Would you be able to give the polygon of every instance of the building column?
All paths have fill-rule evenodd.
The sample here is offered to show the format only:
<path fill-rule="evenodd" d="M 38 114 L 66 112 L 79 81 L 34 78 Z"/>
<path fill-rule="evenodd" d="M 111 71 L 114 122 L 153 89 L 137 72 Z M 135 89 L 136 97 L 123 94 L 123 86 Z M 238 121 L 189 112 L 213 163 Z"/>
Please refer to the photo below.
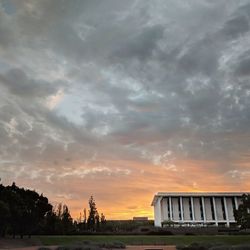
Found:
<path fill-rule="evenodd" d="M 173 219 L 172 206 L 172 200 L 170 196 L 169 198 L 169 206 L 170 218 L 171 222 Z"/>
<path fill-rule="evenodd" d="M 195 221 L 194 206 L 193 197 L 191 197 L 191 205 L 192 217 L 192 221 Z"/>
<path fill-rule="evenodd" d="M 217 212 L 216 208 L 215 199 L 216 198 L 212 197 L 213 203 L 213 207 L 214 211 L 215 223 L 217 227 L 218 225 Z"/>
<path fill-rule="evenodd" d="M 236 211 L 238 208 L 238 204 L 237 197 L 234 197 L 235 205 Z"/>
<path fill-rule="evenodd" d="M 154 225 L 157 227 L 162 227 L 161 210 L 161 202 L 162 198 L 158 197 L 156 202 L 154 206 Z"/>
<path fill-rule="evenodd" d="M 223 197 L 224 206 L 225 210 L 226 219 L 227 223 L 226 221 L 228 228 L 229 226 L 229 219 L 227 206 L 226 197 Z"/>
<path fill-rule="evenodd" d="M 206 222 L 206 217 L 205 204 L 204 197 L 202 197 L 202 204 L 203 218 L 205 224 Z"/>
<path fill-rule="evenodd" d="M 180 207 L 181 217 L 181 221 L 185 220 L 182 218 L 184 218 L 183 211 L 183 201 L 181 196 L 180 199 Z"/>

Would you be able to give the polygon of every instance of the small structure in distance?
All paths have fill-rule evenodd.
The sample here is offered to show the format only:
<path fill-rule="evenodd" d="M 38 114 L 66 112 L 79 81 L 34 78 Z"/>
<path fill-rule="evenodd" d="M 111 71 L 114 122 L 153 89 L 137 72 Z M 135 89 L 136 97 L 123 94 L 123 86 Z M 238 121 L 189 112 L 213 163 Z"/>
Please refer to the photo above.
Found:
<path fill-rule="evenodd" d="M 133 217 L 133 221 L 148 221 L 148 217 Z"/>

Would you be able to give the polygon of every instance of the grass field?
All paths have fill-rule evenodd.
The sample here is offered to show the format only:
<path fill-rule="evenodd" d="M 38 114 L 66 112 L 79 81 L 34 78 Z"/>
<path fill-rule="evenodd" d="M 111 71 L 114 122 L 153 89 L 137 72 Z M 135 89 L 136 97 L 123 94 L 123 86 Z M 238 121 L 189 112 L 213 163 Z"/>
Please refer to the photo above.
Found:
<path fill-rule="evenodd" d="M 187 245 L 193 243 L 193 242 L 220 243 L 233 245 L 250 243 L 250 235 L 226 235 L 204 236 L 164 236 L 160 235 L 150 236 L 139 235 L 117 236 L 101 236 L 103 235 L 93 236 L 85 235 L 83 236 L 39 236 L 41 243 L 45 245 L 59 245 L 75 243 L 84 241 L 101 242 L 109 243 L 116 242 L 121 242 L 127 245 L 183 245 L 181 244 Z"/>

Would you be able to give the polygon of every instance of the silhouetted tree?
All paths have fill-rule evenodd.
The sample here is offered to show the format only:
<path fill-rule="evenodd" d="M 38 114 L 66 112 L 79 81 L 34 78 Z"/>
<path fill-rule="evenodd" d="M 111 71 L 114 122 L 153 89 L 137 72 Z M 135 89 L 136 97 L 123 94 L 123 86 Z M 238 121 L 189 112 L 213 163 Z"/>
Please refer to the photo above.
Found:
<path fill-rule="evenodd" d="M 84 226 L 84 230 L 86 230 L 87 221 L 87 217 L 86 208 L 84 208 L 83 221 Z"/>
<path fill-rule="evenodd" d="M 5 202 L 0 200 L 0 233 L 3 238 L 5 235 L 6 230 L 9 220 L 10 216 L 10 212 L 8 204 Z"/>
<path fill-rule="evenodd" d="M 57 234 L 56 230 L 56 226 L 58 221 L 58 218 L 54 210 L 52 210 L 48 212 L 45 216 L 45 220 L 44 224 L 43 233 L 51 235 L 49 234 Z"/>
<path fill-rule="evenodd" d="M 101 215 L 101 225 L 105 225 L 106 223 L 106 219 L 104 214 L 102 212 Z"/>
<path fill-rule="evenodd" d="M 17 187 L 15 183 L 10 186 L 6 186 L 0 185 L 0 199 L 2 206 L 2 209 L 6 210 L 8 208 L 9 213 L 5 213 L 8 214 L 8 223 L 10 228 L 10 232 L 11 232 L 14 238 L 16 234 L 19 234 L 21 238 L 26 234 L 30 236 L 32 234 L 38 231 L 40 226 L 41 226 L 44 219 L 46 213 L 52 209 L 52 206 L 48 203 L 48 199 L 42 195 L 40 195 L 34 191 L 28 190 L 21 188 Z M 4 203 L 8 205 L 3 205 Z"/>
<path fill-rule="evenodd" d="M 61 217 L 63 232 L 63 234 L 68 234 L 72 230 L 73 222 L 73 221 L 70 214 L 68 207 L 65 205 L 63 205 L 62 217 Z"/>
<path fill-rule="evenodd" d="M 100 228 L 100 217 L 97 211 L 96 210 L 95 221 L 95 226 L 97 227 L 95 227 L 98 231 Z"/>
<path fill-rule="evenodd" d="M 73 220 L 70 214 L 70 212 L 67 206 L 60 203 L 59 203 L 56 208 L 53 209 L 53 210 L 46 214 L 45 219 L 45 233 L 47 232 L 50 234 L 68 234 L 75 230 L 73 230 Z"/>
<path fill-rule="evenodd" d="M 95 226 L 95 222 L 97 210 L 94 198 L 93 197 L 92 195 L 89 200 L 89 215 L 87 221 L 87 225 L 88 229 L 93 230 L 94 230 Z"/>
<path fill-rule="evenodd" d="M 100 224 L 105 222 L 105 217 L 102 213 L 100 218 L 94 199 L 92 195 L 89 200 L 89 213 L 87 221 L 87 228 L 90 230 L 99 230 L 100 228 Z"/>
<path fill-rule="evenodd" d="M 87 218 L 86 209 L 83 212 L 83 221 L 81 218 L 78 223 L 74 222 L 70 214 L 69 208 L 65 205 L 60 204 L 53 208 L 46 197 L 37 193 L 36 191 L 22 188 L 19 188 L 13 181 L 13 184 L 9 186 L 0 185 L 0 237 L 4 236 L 5 232 L 12 234 L 14 239 L 16 235 L 20 235 L 21 239 L 25 235 L 31 236 L 33 234 L 68 234 L 84 232 L 86 229 L 94 231 L 104 229 L 103 225 L 107 222 L 103 214 L 99 215 L 94 198 L 91 196 L 89 200 L 89 213 Z"/>
<path fill-rule="evenodd" d="M 234 213 L 235 219 L 238 225 L 240 225 L 241 228 L 244 229 L 250 228 L 250 195 L 243 194 L 242 199 L 242 204 L 239 205 L 238 209 L 234 211 Z"/>

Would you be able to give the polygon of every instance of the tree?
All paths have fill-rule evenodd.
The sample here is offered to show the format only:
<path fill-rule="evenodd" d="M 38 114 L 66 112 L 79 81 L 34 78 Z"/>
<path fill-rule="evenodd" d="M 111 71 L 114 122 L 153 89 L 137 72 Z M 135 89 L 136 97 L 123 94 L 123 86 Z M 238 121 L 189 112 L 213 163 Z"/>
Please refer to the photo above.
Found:
<path fill-rule="evenodd" d="M 1 206 L 0 210 L 1 218 L 0 217 L 1 222 L 0 223 L 3 231 L 3 225 L 7 223 L 10 230 L 14 238 L 16 234 L 20 234 L 21 239 L 25 234 L 29 235 L 30 237 L 32 233 L 37 233 L 44 220 L 46 213 L 52 210 L 52 205 L 48 204 L 48 199 L 42 195 L 39 195 L 37 192 L 22 188 L 20 188 L 14 183 L 10 186 L 6 186 L 0 185 L 0 200 Z"/>
<path fill-rule="evenodd" d="M 104 225 L 106 221 L 105 217 L 103 213 L 101 213 L 101 216 L 99 215 L 94 198 L 91 196 L 89 200 L 89 213 L 87 221 L 87 228 L 90 230 L 98 230 L 100 229 L 100 225 Z M 84 216 L 86 219 L 86 210 L 84 210 L 85 216 Z"/>
<path fill-rule="evenodd" d="M 95 223 L 97 231 L 100 227 L 100 217 L 97 211 L 95 217 Z"/>
<path fill-rule="evenodd" d="M 242 204 L 239 205 L 238 209 L 234 211 L 234 213 L 235 219 L 238 225 L 240 225 L 241 228 L 244 229 L 250 228 L 250 195 L 243 194 L 242 199 Z"/>
<path fill-rule="evenodd" d="M 84 230 L 85 228 L 86 230 L 87 217 L 86 208 L 84 208 L 83 219 Z"/>
<path fill-rule="evenodd" d="M 70 214 L 68 207 L 65 205 L 63 205 L 62 217 L 61 217 L 63 232 L 63 234 L 67 234 L 71 231 L 73 223 L 73 221 Z"/>
<path fill-rule="evenodd" d="M 9 221 L 10 216 L 10 212 L 8 204 L 3 201 L 0 200 L 0 234 L 3 238 L 5 236 L 5 232 Z"/>
<path fill-rule="evenodd" d="M 68 205 L 62 205 L 64 204 L 60 203 L 51 211 L 53 212 L 48 213 L 46 217 L 46 224 L 45 228 L 46 228 L 45 232 L 47 232 L 47 231 L 51 234 L 70 234 L 68 233 L 72 232 L 73 226 L 73 220 L 70 214 L 70 212 L 67 206 Z"/>
<path fill-rule="evenodd" d="M 102 212 L 101 215 L 101 224 L 104 225 L 106 224 L 106 219 L 104 214 Z"/>
<path fill-rule="evenodd" d="M 95 229 L 95 225 L 97 212 L 96 204 L 94 199 L 92 195 L 89 200 L 89 217 L 88 215 L 87 223 L 88 229 L 93 230 Z"/>
<path fill-rule="evenodd" d="M 46 213 L 45 218 L 43 230 L 44 230 L 43 233 L 49 234 L 49 235 L 58 233 L 56 232 L 56 228 L 58 220 L 58 218 L 55 211 L 53 210 Z"/>

